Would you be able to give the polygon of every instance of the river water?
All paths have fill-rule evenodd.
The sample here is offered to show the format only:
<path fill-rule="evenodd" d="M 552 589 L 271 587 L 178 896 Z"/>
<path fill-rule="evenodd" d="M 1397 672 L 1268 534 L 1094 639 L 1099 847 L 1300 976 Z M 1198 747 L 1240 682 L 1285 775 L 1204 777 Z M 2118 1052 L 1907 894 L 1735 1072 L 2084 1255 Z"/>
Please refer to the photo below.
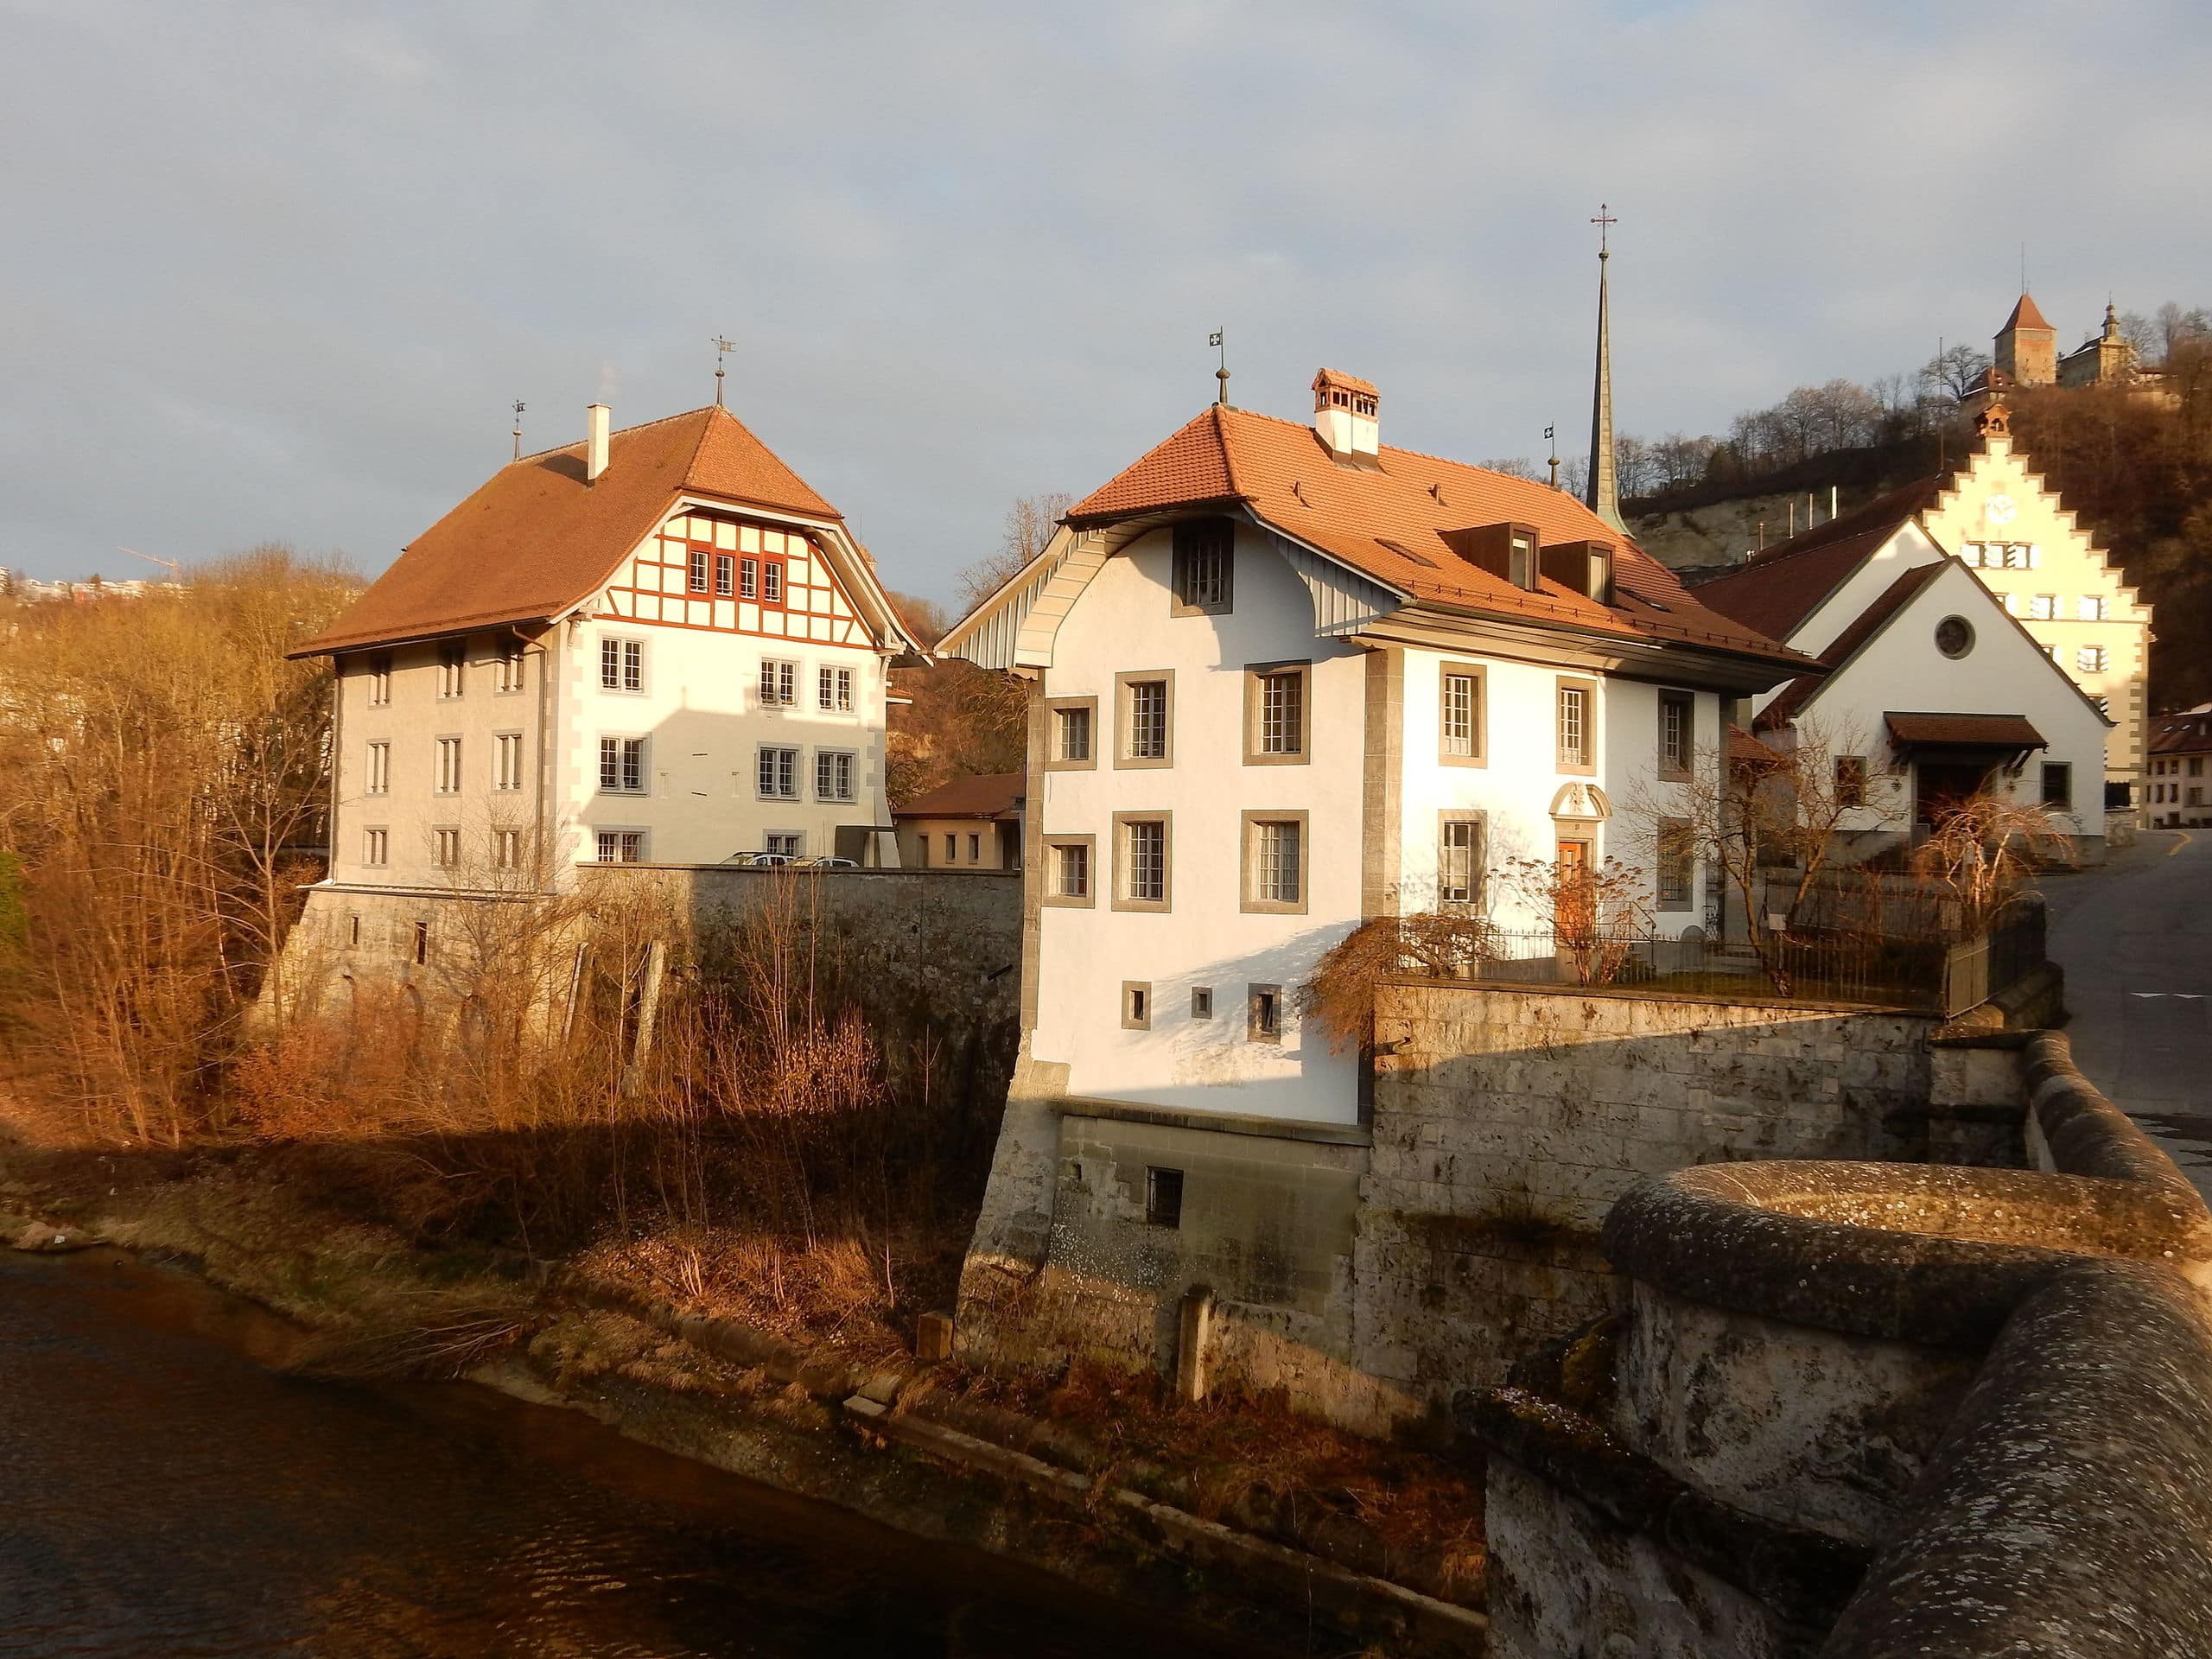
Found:
<path fill-rule="evenodd" d="M 257 1362 L 283 1334 L 269 1316 L 180 1275 L 106 1254 L 57 1259 L 0 1255 L 0 1655 L 186 1659 L 283 1655 L 352 1659 L 721 1656 L 1019 1655 L 1024 1659 L 1241 1651 L 1147 1611 L 1091 1597 L 1045 1574 L 905 1535 L 632 1443 L 575 1413 L 526 1406 L 467 1385 L 355 1385 L 289 1377 Z"/>

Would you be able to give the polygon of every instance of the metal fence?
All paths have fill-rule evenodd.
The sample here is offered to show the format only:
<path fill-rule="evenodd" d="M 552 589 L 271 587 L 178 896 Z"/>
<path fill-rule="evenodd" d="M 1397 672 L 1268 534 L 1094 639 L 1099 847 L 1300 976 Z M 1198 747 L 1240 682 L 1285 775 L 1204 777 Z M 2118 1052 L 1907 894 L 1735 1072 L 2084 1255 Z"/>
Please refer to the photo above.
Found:
<path fill-rule="evenodd" d="M 1955 1016 L 1992 997 L 2043 966 L 2044 907 L 2037 898 L 2014 900 L 1985 929 L 1967 934 L 1887 935 L 1850 930 L 1770 931 L 1757 944 L 1703 937 L 1694 928 L 1681 938 L 1617 931 L 1489 931 L 1459 965 L 1459 976 L 1474 982 L 1505 985 L 1582 986 L 1679 995 L 1844 1002 L 1910 1009 Z"/>

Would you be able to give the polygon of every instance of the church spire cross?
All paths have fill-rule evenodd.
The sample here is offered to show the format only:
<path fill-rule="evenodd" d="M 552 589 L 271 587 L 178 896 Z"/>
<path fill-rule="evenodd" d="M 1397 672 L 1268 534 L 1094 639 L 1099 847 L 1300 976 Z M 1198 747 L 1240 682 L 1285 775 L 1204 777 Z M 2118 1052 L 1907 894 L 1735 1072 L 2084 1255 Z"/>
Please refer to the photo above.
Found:
<path fill-rule="evenodd" d="M 1610 215 L 1608 205 L 1601 202 L 1600 214 L 1592 219 L 1590 222 L 1600 227 L 1600 260 L 1608 259 L 1607 232 L 1611 225 L 1619 222 L 1617 217 Z"/>

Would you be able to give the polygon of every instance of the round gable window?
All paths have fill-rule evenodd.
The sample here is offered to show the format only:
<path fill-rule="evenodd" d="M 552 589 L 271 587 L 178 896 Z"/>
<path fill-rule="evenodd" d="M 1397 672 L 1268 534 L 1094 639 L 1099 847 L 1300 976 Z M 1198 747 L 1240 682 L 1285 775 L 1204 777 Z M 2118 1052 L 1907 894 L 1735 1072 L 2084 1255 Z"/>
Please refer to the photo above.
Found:
<path fill-rule="evenodd" d="M 1938 649 L 1945 657 L 1955 659 L 1963 658 L 1972 650 L 1975 636 L 1970 625 L 1964 618 L 1954 615 L 1944 619 L 1935 630 L 1934 639 Z"/>

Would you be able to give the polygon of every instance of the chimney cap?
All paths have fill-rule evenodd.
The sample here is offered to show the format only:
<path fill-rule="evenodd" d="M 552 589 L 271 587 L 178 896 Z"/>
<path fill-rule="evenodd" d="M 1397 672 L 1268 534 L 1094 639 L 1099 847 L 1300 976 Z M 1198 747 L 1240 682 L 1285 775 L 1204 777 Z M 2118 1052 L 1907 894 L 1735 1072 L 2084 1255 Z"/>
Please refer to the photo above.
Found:
<path fill-rule="evenodd" d="M 1314 394 L 1316 413 L 1332 407 L 1348 409 L 1357 414 L 1371 416 L 1376 414 L 1379 394 L 1376 386 L 1366 380 L 1324 367 L 1318 371 L 1311 388 Z"/>

